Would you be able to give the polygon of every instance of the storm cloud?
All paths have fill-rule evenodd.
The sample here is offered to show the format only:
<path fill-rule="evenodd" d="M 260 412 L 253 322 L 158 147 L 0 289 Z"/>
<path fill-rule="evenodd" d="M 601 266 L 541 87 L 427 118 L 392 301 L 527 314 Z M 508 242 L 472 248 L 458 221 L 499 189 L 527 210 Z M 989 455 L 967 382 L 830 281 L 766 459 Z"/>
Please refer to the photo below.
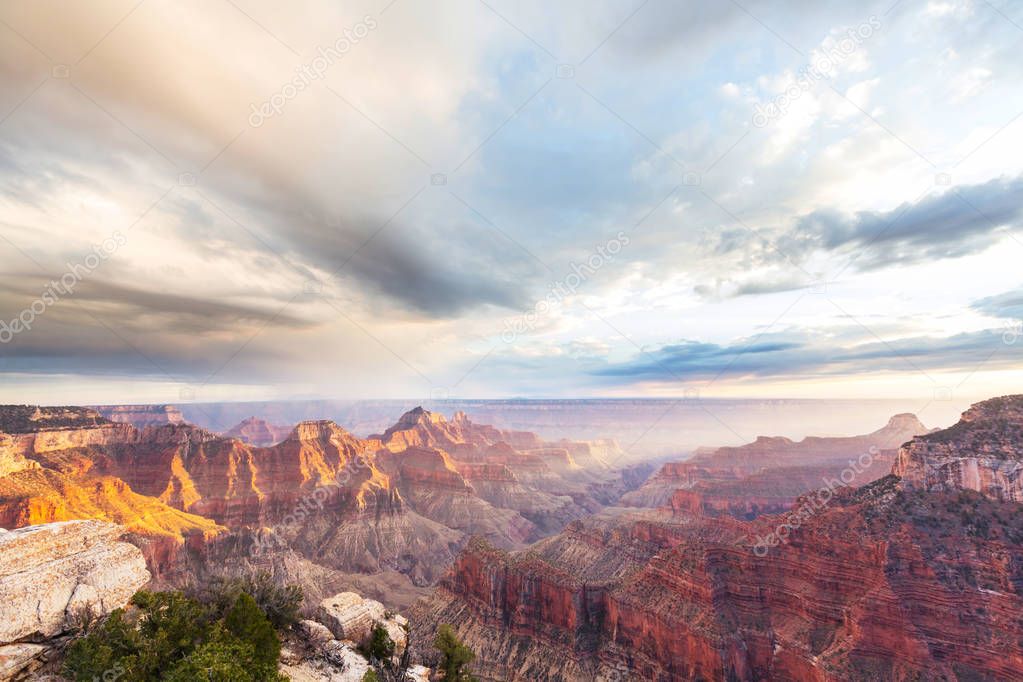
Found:
<path fill-rule="evenodd" d="M 1016 367 L 1020 356 L 1005 345 L 999 330 L 986 330 L 943 338 L 927 337 L 902 338 L 889 341 L 874 340 L 854 342 L 833 337 L 799 333 L 779 334 L 752 340 L 741 340 L 728 344 L 714 344 L 686 341 L 649 350 L 625 362 L 613 364 L 593 372 L 595 376 L 611 377 L 618 381 L 649 380 L 664 382 L 681 382 L 748 377 L 771 378 L 813 375 L 817 376 L 895 372 L 923 374 L 930 370 L 973 370 L 983 363 L 987 369 Z"/>
<path fill-rule="evenodd" d="M 792 229 L 779 240 L 780 246 L 804 254 L 816 249 L 857 253 L 858 268 L 874 269 L 897 264 L 909 264 L 967 255 L 987 249 L 1008 231 L 1018 230 L 1023 222 L 1023 177 L 1011 178 L 998 178 L 985 183 L 950 189 L 914 203 L 905 203 L 887 212 L 862 212 L 849 216 L 826 210 L 817 211 L 800 218 Z"/>

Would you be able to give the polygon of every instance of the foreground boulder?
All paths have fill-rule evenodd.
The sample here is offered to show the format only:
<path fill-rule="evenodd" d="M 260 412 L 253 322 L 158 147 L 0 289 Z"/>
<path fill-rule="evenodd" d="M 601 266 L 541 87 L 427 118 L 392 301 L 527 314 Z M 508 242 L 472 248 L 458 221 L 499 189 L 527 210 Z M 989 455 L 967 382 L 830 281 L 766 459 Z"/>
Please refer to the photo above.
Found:
<path fill-rule="evenodd" d="M 375 624 L 379 623 L 386 629 L 389 636 L 395 644 L 396 654 L 400 656 L 407 643 L 407 619 L 400 615 L 386 610 L 382 603 L 369 599 L 365 599 L 355 592 L 345 592 L 323 600 L 320 604 L 317 613 L 317 618 L 338 639 L 361 643 L 369 639 Z"/>
<path fill-rule="evenodd" d="M 280 670 L 293 682 L 361 682 L 370 667 L 368 660 L 359 653 L 353 643 L 333 640 L 319 643 L 314 656 L 307 656 L 287 648 L 283 649 Z"/>
<path fill-rule="evenodd" d="M 11 531 L 0 529 L 0 645 L 32 637 L 49 638 L 68 630 L 75 619 L 88 613 L 97 617 L 127 604 L 134 593 L 149 582 L 150 578 L 143 555 L 138 548 L 119 539 L 124 530 L 116 525 L 98 521 L 72 521 L 31 526 Z"/>
<path fill-rule="evenodd" d="M 20 675 L 24 675 L 34 670 L 43 664 L 50 647 L 38 644 L 21 643 L 0 646 L 0 680 L 10 680 Z"/>
<path fill-rule="evenodd" d="M 316 620 L 303 620 L 296 625 L 294 639 L 286 642 L 282 651 L 280 671 L 296 682 L 360 682 L 372 666 L 359 647 L 370 639 L 374 625 L 378 623 L 384 627 L 395 644 L 396 652 L 391 664 L 397 664 L 407 645 L 408 621 L 403 616 L 387 611 L 381 603 L 361 596 L 353 592 L 345 592 L 323 600 L 316 612 Z M 430 670 L 422 665 L 412 665 L 405 671 L 404 682 L 430 682 Z"/>

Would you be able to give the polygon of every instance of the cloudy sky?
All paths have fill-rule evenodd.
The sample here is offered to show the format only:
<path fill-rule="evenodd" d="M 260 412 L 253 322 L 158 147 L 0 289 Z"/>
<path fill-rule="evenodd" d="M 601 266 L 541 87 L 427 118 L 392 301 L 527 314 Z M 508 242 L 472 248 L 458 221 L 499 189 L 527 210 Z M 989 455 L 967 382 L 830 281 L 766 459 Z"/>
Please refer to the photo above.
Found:
<path fill-rule="evenodd" d="M 273 3 L 254 0 L 6 0 L 0 7 L 0 396 L 3 402 L 151 402 L 302 397 L 713 396 L 966 398 L 1020 390 L 1023 306 L 1023 5 L 1002 0 L 860 3 L 476 0 Z"/>

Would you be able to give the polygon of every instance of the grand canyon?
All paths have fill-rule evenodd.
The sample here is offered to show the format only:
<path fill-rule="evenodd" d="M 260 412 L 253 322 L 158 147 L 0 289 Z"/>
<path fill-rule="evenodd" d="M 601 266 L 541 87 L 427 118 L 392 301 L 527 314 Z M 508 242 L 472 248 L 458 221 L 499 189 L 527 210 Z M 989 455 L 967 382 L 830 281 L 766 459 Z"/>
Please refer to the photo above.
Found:
<path fill-rule="evenodd" d="M 1023 3 L 1009 0 L 729 0 L 450 0 L 1 0 L 0 5 L 0 682 L 1016 682 L 1023 679 L 1023 65 L 1019 57 Z"/>
<path fill-rule="evenodd" d="M 546 441 L 535 434 L 479 424 L 461 411 L 448 417 L 416 407 L 380 433 L 359 437 L 330 421 L 305 421 L 285 430 L 252 418 L 221 435 L 184 421 L 175 407 L 2 407 L 0 514 L 7 554 L 0 586 L 9 627 L 1 653 L 13 680 L 53 668 L 83 588 L 109 611 L 142 587 L 187 590 L 204 581 L 264 571 L 279 583 L 301 586 L 306 613 L 344 593 L 407 618 L 409 652 L 420 661 L 431 662 L 430 644 L 439 625 L 448 623 L 477 656 L 471 668 L 479 680 L 810 680 L 1011 679 L 1023 675 L 1019 586 L 1023 584 L 1023 496 L 1023 395 L 978 402 L 948 429 L 928 428 L 912 414 L 897 414 L 871 433 L 846 437 L 760 437 L 745 445 L 703 449 L 684 461 L 621 466 L 622 450 L 612 439 Z M 53 606 L 35 604 L 40 571 L 55 584 Z M 253 437 L 277 442 L 253 446 Z M 20 545 L 32 550 L 14 559 Z"/>

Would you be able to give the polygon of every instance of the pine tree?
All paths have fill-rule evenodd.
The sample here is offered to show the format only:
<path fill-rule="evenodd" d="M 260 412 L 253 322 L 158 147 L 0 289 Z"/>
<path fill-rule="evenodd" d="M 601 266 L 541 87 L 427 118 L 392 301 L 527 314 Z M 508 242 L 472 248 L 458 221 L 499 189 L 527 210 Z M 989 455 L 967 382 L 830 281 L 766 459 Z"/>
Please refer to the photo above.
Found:
<path fill-rule="evenodd" d="M 438 650 L 442 656 L 440 667 L 443 674 L 442 682 L 477 682 L 475 678 L 463 668 L 475 659 L 475 654 L 458 639 L 452 627 L 447 624 L 440 624 L 434 643 L 434 648 Z"/>
<path fill-rule="evenodd" d="M 276 667 L 280 652 L 281 645 L 277 635 L 272 625 L 252 597 L 246 593 L 240 593 L 237 598 L 233 607 L 226 617 L 224 623 L 228 631 L 236 637 L 252 646 L 255 661 L 264 665 Z"/>

